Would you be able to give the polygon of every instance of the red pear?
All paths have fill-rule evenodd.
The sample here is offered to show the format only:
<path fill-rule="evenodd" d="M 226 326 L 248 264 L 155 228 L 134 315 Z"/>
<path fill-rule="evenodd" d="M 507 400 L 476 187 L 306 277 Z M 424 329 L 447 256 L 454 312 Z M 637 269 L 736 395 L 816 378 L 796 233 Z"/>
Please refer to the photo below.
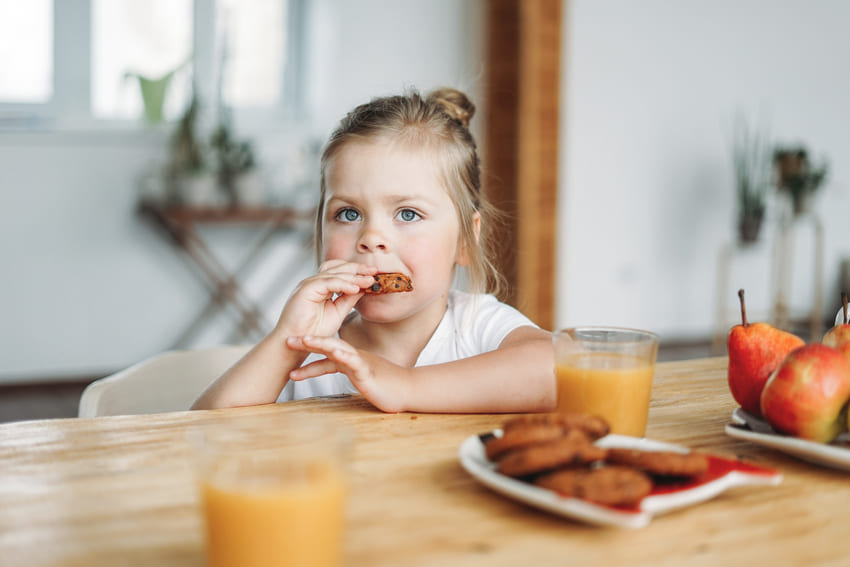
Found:
<path fill-rule="evenodd" d="M 802 339 L 791 333 L 784 331 L 766 323 L 748 323 L 745 309 L 744 290 L 739 290 L 738 294 L 740 299 L 742 323 L 733 327 L 727 337 L 727 348 L 729 360 L 728 369 L 728 383 L 733 397 L 743 409 L 757 416 L 761 415 L 761 397 L 764 386 L 771 374 L 791 351 L 805 344 Z"/>
<path fill-rule="evenodd" d="M 801 438 L 824 443 L 831 441 L 846 428 L 846 408 L 850 395 L 850 362 L 837 350 L 819 343 L 812 343 L 792 351 L 770 378 L 764 388 L 761 398 L 761 409 L 766 420 L 779 432 Z"/>

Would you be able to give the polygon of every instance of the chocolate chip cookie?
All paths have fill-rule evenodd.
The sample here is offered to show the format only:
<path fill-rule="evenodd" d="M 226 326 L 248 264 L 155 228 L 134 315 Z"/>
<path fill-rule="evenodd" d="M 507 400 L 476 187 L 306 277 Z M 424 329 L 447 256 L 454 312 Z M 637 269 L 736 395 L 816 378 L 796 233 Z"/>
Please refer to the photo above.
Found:
<path fill-rule="evenodd" d="M 410 277 L 404 274 L 395 272 L 393 273 L 383 273 L 374 275 L 374 283 L 369 287 L 362 290 L 367 294 L 382 294 L 391 293 L 413 291 L 413 285 Z"/>

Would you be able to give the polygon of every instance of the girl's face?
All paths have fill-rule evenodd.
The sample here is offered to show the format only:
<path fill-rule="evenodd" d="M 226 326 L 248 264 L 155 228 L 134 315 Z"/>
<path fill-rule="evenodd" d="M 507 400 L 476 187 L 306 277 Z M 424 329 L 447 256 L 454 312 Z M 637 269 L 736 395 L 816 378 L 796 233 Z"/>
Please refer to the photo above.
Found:
<path fill-rule="evenodd" d="M 412 278 L 414 288 L 412 292 L 363 296 L 357 308 L 363 320 L 384 321 L 399 320 L 425 309 L 442 310 L 451 284 L 454 266 L 460 260 L 458 243 L 460 230 L 454 205 L 439 178 L 437 165 L 426 150 L 395 145 L 384 142 L 351 143 L 340 150 L 326 171 L 326 197 L 323 223 L 324 245 L 324 260 L 340 259 L 376 266 L 380 272 L 403 272 Z"/>

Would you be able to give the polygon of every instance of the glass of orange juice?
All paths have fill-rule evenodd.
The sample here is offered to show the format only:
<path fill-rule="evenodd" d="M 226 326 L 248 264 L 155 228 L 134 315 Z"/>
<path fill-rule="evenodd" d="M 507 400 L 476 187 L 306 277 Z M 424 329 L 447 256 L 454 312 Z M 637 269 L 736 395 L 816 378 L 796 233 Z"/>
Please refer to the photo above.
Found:
<path fill-rule="evenodd" d="M 614 327 L 586 326 L 563 329 L 553 334 L 558 411 L 578 412 L 597 415 L 607 420 L 612 433 L 640 437 L 645 435 L 648 417 L 652 383 L 658 347 L 658 336 L 648 331 Z"/>
<path fill-rule="evenodd" d="M 312 414 L 265 414 L 256 416 L 235 416 L 209 425 L 196 432 L 193 440 L 197 449 L 199 486 L 207 563 L 211 567 L 311 566 L 330 567 L 341 564 L 345 522 L 345 505 L 348 491 L 345 466 L 353 438 L 345 429 L 323 417 Z"/>

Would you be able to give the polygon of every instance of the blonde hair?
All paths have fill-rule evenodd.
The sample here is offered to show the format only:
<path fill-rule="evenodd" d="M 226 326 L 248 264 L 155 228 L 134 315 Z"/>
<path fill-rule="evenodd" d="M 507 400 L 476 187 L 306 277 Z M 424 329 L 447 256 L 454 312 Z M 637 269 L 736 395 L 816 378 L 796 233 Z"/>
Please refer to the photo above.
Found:
<path fill-rule="evenodd" d="M 475 106 L 463 92 L 449 88 L 440 88 L 423 97 L 416 90 L 404 95 L 376 98 L 355 108 L 345 116 L 330 137 L 321 157 L 321 172 L 320 195 L 316 219 L 316 252 L 318 260 L 322 261 L 324 204 L 326 195 L 326 172 L 333 160 L 346 145 L 353 142 L 384 140 L 415 143 L 419 147 L 427 148 L 435 152 L 442 179 L 457 212 L 460 229 L 460 245 L 470 259 L 467 266 L 468 286 L 472 292 L 491 293 L 501 298 L 505 290 L 505 280 L 492 261 L 496 253 L 496 230 L 501 220 L 500 214 L 482 194 L 480 164 L 475 141 L 469 129 L 469 123 L 475 112 Z M 474 216 L 477 211 L 481 217 L 480 234 L 476 240 Z"/>

